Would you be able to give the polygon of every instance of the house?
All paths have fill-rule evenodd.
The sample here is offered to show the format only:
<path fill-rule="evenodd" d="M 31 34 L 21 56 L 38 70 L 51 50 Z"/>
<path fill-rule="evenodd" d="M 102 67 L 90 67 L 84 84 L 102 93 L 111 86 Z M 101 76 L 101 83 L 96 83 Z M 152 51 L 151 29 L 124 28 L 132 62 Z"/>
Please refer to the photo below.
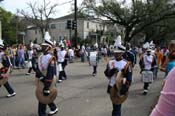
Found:
<path fill-rule="evenodd" d="M 113 33 L 119 33 L 122 31 L 115 27 L 114 28 L 114 24 L 108 21 L 106 21 L 96 18 L 92 17 L 88 17 L 80 13 L 78 13 L 77 18 L 77 28 L 78 38 L 82 39 L 80 40 L 84 40 L 86 39 L 90 40 L 92 44 L 97 42 L 100 43 L 102 42 L 101 38 L 103 34 L 105 34 L 107 35 L 102 38 L 106 38 L 106 36 L 109 35 L 109 29 L 111 32 L 111 30 L 115 31 Z M 74 36 L 74 30 L 66 28 L 68 23 L 66 22 L 70 19 L 73 23 L 74 18 L 74 14 L 70 14 L 59 18 L 53 19 L 50 21 L 49 28 L 49 32 L 51 36 L 52 40 L 56 41 L 60 41 L 62 38 L 66 38 L 72 41 L 72 39 Z M 32 27 L 31 25 L 27 27 L 26 32 L 25 39 L 25 43 L 29 45 L 30 41 L 34 41 L 38 43 L 42 43 L 43 39 L 41 35 L 41 33 L 39 29 L 33 25 Z M 114 37 L 115 34 L 112 36 Z M 78 43 L 80 41 L 79 39 Z"/>

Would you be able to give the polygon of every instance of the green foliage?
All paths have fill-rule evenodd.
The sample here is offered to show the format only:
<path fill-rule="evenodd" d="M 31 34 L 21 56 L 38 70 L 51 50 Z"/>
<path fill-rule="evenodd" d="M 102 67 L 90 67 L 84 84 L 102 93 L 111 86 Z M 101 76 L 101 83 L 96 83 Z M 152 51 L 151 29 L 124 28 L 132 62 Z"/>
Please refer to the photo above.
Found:
<path fill-rule="evenodd" d="M 120 2 L 116 0 L 100 0 L 103 2 L 97 6 L 94 2 L 90 2 L 87 4 L 85 5 L 88 5 L 88 8 L 91 7 L 95 13 L 99 16 L 105 17 L 112 21 L 113 22 L 118 24 L 124 27 L 125 29 L 125 36 L 124 38 L 125 42 L 129 41 L 135 36 L 140 33 L 144 33 L 149 30 L 147 28 L 152 29 L 151 27 L 154 25 L 158 24 L 163 21 L 167 21 L 175 18 L 175 2 L 172 0 L 149 0 L 145 1 L 141 0 L 132 0 L 131 4 L 130 5 L 126 4 L 126 0 L 120 1 Z"/>
<path fill-rule="evenodd" d="M 11 13 L 7 11 L 2 8 L 0 8 L 1 13 L 1 17 L 2 31 L 2 39 L 3 39 L 5 44 L 7 45 L 11 45 L 16 43 L 16 23 L 13 21 L 15 20 Z"/>

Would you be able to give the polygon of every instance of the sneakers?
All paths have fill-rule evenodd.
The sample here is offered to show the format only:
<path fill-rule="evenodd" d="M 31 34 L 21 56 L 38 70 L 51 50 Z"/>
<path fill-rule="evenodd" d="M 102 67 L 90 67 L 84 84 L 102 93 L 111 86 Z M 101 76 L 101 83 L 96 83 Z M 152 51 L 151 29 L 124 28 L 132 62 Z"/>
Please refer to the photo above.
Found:
<path fill-rule="evenodd" d="M 59 80 L 56 82 L 60 83 L 63 81 L 61 80 Z"/>
<path fill-rule="evenodd" d="M 148 91 L 149 90 L 144 90 L 142 94 L 145 95 L 147 95 Z"/>
<path fill-rule="evenodd" d="M 92 73 L 92 76 L 96 76 L 96 73 Z"/>
<path fill-rule="evenodd" d="M 30 73 L 26 73 L 26 75 L 30 75 Z"/>
<path fill-rule="evenodd" d="M 54 111 L 50 111 L 49 114 L 50 115 L 56 114 L 58 112 L 58 108 L 57 107 Z"/>
<path fill-rule="evenodd" d="M 67 77 L 63 77 L 63 80 L 67 80 Z"/>
<path fill-rule="evenodd" d="M 9 94 L 5 97 L 9 97 L 7 98 L 15 96 L 17 94 L 15 92 L 11 94 Z"/>

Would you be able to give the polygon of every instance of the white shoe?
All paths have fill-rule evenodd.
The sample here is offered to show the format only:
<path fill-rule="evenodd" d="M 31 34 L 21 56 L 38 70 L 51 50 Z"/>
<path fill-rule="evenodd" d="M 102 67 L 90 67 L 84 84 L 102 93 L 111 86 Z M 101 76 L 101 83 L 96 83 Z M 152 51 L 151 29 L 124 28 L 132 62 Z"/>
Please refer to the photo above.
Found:
<path fill-rule="evenodd" d="M 50 111 L 49 114 L 50 115 L 56 114 L 58 112 L 58 108 L 57 107 L 54 111 Z"/>
<path fill-rule="evenodd" d="M 56 82 L 60 83 L 63 81 L 61 80 L 59 80 Z"/>
<path fill-rule="evenodd" d="M 26 73 L 26 75 L 30 75 L 30 73 Z"/>
<path fill-rule="evenodd" d="M 7 95 L 8 99 L 10 97 L 12 97 L 16 95 L 15 91 L 14 93 L 10 94 Z"/>

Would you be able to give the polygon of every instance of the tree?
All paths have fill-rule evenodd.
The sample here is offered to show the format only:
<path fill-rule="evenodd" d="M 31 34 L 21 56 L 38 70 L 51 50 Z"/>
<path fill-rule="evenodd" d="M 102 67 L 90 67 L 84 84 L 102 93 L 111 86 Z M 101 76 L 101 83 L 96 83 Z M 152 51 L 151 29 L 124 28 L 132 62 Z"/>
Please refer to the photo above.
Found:
<path fill-rule="evenodd" d="M 34 1 L 27 3 L 27 5 L 29 8 L 30 12 L 23 10 L 25 9 L 19 10 L 18 11 L 26 20 L 30 22 L 34 25 L 39 28 L 42 34 L 42 38 L 44 38 L 44 35 L 45 31 L 48 31 L 49 25 L 49 24 L 51 20 L 50 16 L 54 14 L 55 13 L 55 9 L 57 6 L 57 4 L 53 4 L 52 6 L 51 1 L 46 2 L 46 0 L 43 0 L 43 4 L 40 5 L 38 2 L 32 2 Z"/>
<path fill-rule="evenodd" d="M 12 14 L 10 14 L 12 13 L 5 10 L 2 8 L 0 8 L 1 14 L 2 29 L 2 39 L 3 39 L 5 44 L 10 45 L 14 44 L 16 41 L 16 24 L 14 21 L 13 23 L 14 19 L 14 18 Z"/>
<path fill-rule="evenodd" d="M 93 0 L 88 1 L 90 2 L 86 2 L 89 4 L 85 4 L 88 8 L 91 7 L 91 8 L 96 14 L 97 15 L 101 17 L 105 17 L 112 21 L 114 23 L 116 23 L 124 27 L 125 29 L 125 35 L 124 40 L 125 42 L 129 42 L 133 37 L 139 33 L 144 32 L 144 30 L 148 27 L 158 23 L 162 21 L 165 21 L 175 17 L 175 7 L 173 0 L 132 0 L 130 6 L 126 5 L 126 0 L 124 0 L 120 2 L 116 0 L 101 0 L 102 2 L 97 6 L 96 2 Z"/>

